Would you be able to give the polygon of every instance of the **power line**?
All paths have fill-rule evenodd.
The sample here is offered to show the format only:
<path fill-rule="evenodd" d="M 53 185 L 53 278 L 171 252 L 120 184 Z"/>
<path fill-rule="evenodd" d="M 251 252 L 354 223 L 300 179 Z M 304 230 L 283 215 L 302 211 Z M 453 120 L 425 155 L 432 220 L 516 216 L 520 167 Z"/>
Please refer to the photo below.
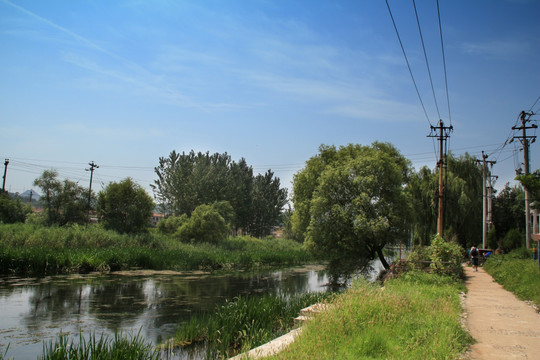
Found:
<path fill-rule="evenodd" d="M 428 122 L 431 127 L 432 125 L 423 102 L 417 85 L 412 72 L 403 44 L 393 16 L 389 5 L 388 0 L 385 0 L 395 31 L 401 48 L 412 80 L 417 94 L 425 115 Z"/>
<path fill-rule="evenodd" d="M 449 96 L 448 86 L 447 71 L 444 46 L 442 30 L 441 19 L 440 13 L 439 0 L 437 0 L 437 7 L 438 19 L 440 36 L 442 55 L 444 74 L 445 82 L 445 86 L 447 99 L 448 111 L 450 126 L 452 126 L 451 114 Z"/>
<path fill-rule="evenodd" d="M 532 111 L 532 110 L 537 103 L 540 99 L 540 96 L 539 96 L 530 108 L 529 111 L 529 112 Z M 536 110 L 535 113 L 537 112 Z"/>
<path fill-rule="evenodd" d="M 412 1 L 413 5 L 415 14 L 419 32 L 420 37 L 424 55 L 425 60 L 429 77 L 431 87 L 434 100 L 437 113 L 439 119 L 441 118 L 439 109 L 438 104 L 435 93 L 432 77 L 429 64 L 422 32 L 418 14 L 416 5 L 415 0 Z"/>

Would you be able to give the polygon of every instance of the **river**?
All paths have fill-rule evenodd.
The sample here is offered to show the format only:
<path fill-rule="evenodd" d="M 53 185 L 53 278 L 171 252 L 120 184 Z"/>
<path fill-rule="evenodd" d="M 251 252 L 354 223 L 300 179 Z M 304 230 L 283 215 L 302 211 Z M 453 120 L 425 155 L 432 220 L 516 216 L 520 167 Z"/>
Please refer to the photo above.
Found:
<path fill-rule="evenodd" d="M 301 293 L 326 291 L 329 280 L 323 266 L 312 265 L 262 272 L 244 272 L 222 273 L 155 271 L 129 271 L 106 274 L 101 273 L 66 275 L 37 278 L 0 277 L 0 353 L 4 352 L 9 343 L 7 358 L 24 359 L 34 359 L 42 353 L 43 341 L 54 340 L 61 331 L 75 337 L 79 337 L 79 332 L 111 335 L 120 331 L 126 334 L 135 334 L 139 331 L 146 340 L 156 344 L 170 337 L 179 323 L 186 322 L 193 313 L 211 311 L 216 305 L 241 294 L 269 293 L 289 295 Z"/>

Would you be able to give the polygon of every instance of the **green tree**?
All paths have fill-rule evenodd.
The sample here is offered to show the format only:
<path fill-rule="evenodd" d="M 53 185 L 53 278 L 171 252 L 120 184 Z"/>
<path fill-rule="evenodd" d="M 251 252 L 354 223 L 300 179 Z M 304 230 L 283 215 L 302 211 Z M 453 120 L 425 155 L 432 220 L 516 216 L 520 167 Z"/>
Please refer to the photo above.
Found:
<path fill-rule="evenodd" d="M 43 196 L 41 197 L 41 201 L 46 208 L 46 222 L 49 226 L 56 222 L 59 214 L 59 204 L 58 199 L 61 189 L 61 182 L 57 178 L 58 174 L 56 170 L 45 170 L 40 177 L 34 180 L 34 186 L 38 186 L 42 191 Z"/>
<path fill-rule="evenodd" d="M 234 162 L 228 154 L 197 153 L 193 152 L 180 154 L 172 150 L 168 158 L 159 158 L 159 166 L 154 169 L 158 178 L 152 186 L 159 202 L 166 213 L 178 216 L 184 214 L 190 216 L 197 206 L 226 200 L 232 207 L 234 214 L 231 221 L 233 229 L 240 229 L 255 236 L 260 236 L 268 234 L 273 226 L 278 225 L 280 220 L 280 215 L 287 197 L 286 189 L 279 188 L 279 179 L 274 177 L 270 170 L 263 175 L 254 176 L 252 168 L 242 158 L 238 163 Z"/>
<path fill-rule="evenodd" d="M 457 241 L 464 247 L 477 242 L 482 230 L 481 224 L 482 210 L 482 170 L 473 157 L 468 154 L 463 155 L 459 157 L 449 154 L 447 158 L 447 168 L 444 178 L 444 217 L 443 221 L 445 238 L 447 233 L 451 233 L 457 237 Z M 415 241 L 420 244 L 429 244 L 432 237 L 436 232 L 436 228 L 438 209 L 438 188 L 439 176 L 438 169 L 432 172 L 425 166 L 417 173 L 412 175 L 407 190 L 410 195 L 414 209 L 415 219 L 413 228 Z"/>
<path fill-rule="evenodd" d="M 157 227 L 158 231 L 163 234 L 170 235 L 174 234 L 188 219 L 188 217 L 185 213 L 180 216 L 170 216 L 158 222 Z"/>
<path fill-rule="evenodd" d="M 537 170 L 533 173 L 519 176 L 515 179 L 519 180 L 523 187 L 529 191 L 530 201 L 535 203 L 535 207 L 540 206 L 540 170 Z"/>
<path fill-rule="evenodd" d="M 383 250 L 386 245 L 398 242 L 407 236 L 407 223 L 410 213 L 409 203 L 404 188 L 407 182 L 409 170 L 409 163 L 391 144 L 375 142 L 370 146 L 350 145 L 340 148 L 321 146 L 318 155 L 308 161 L 308 166 L 295 176 L 294 188 L 295 210 L 297 206 L 304 207 L 304 212 L 298 215 L 293 225 L 297 231 L 304 231 L 307 246 L 317 254 L 330 260 L 330 266 L 335 268 L 346 263 L 346 272 L 363 267 L 368 261 L 378 257 L 384 267 L 388 269 L 389 265 L 383 256 Z"/>
<path fill-rule="evenodd" d="M 57 179 L 58 173 L 54 170 L 45 170 L 41 176 L 34 181 L 34 185 L 40 187 L 44 195 L 40 199 L 46 210 L 46 224 L 51 225 L 55 224 L 61 226 L 74 223 L 85 224 L 88 220 L 88 190 L 74 182 L 65 178 L 63 182 Z"/>
<path fill-rule="evenodd" d="M 229 231 L 229 225 L 220 212 L 220 207 L 219 203 L 211 205 L 204 204 L 199 206 L 192 212 L 191 217 L 184 222 L 177 231 L 175 235 L 183 242 L 199 243 L 203 242 L 212 243 L 216 243 L 226 237 Z"/>
<path fill-rule="evenodd" d="M 287 202 L 287 193 L 286 189 L 280 187 L 280 182 L 279 178 L 274 178 L 272 171 L 268 170 L 264 175 L 260 174 L 254 178 L 252 196 L 252 210 L 250 226 L 248 228 L 249 233 L 256 237 L 262 237 L 270 234 L 272 228 L 280 223 L 282 211 Z"/>
<path fill-rule="evenodd" d="M 414 240 L 414 244 L 427 245 L 432 237 L 437 232 L 437 204 L 436 191 L 438 188 L 438 177 L 433 174 L 430 169 L 426 167 L 422 167 L 417 173 L 412 173 L 410 177 L 409 183 L 406 189 L 410 197 L 412 205 L 414 209 L 413 213 L 414 219 L 412 222 Z"/>
<path fill-rule="evenodd" d="M 503 189 L 498 192 L 493 202 L 493 219 L 496 230 L 497 238 L 497 242 L 502 240 L 510 230 L 515 229 L 519 231 L 525 232 L 525 218 L 524 213 L 525 209 L 524 202 L 524 192 L 522 188 L 518 186 L 511 186 L 507 183 Z"/>
<path fill-rule="evenodd" d="M 0 223 L 10 223 L 25 222 L 27 216 L 31 211 L 30 207 L 22 203 L 20 199 L 12 199 L 6 191 L 5 193 L 0 193 Z"/>
<path fill-rule="evenodd" d="M 120 233 L 135 233 L 144 232 L 150 225 L 150 221 L 155 204 L 152 199 L 143 188 L 133 182 L 131 178 L 127 178 L 117 183 L 115 182 L 110 183 L 105 189 L 98 194 L 97 211 L 98 215 L 106 228 L 114 230 Z"/>

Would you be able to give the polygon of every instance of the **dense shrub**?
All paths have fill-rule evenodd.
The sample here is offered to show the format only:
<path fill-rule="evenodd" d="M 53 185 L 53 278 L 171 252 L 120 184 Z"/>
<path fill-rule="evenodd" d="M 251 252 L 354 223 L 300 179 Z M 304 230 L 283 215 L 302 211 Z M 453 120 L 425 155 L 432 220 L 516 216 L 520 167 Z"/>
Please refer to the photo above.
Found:
<path fill-rule="evenodd" d="M 187 222 L 188 218 L 186 214 L 182 214 L 181 216 L 170 216 L 158 222 L 157 227 L 158 231 L 163 234 L 170 235 L 174 234 L 181 226 Z"/>
<path fill-rule="evenodd" d="M 464 256 L 463 248 L 455 242 L 451 241 L 446 241 L 441 237 L 436 235 L 431 242 L 430 247 L 419 247 L 409 254 L 408 259 L 410 261 L 413 268 L 423 268 L 426 266 L 421 262 L 430 262 L 429 267 L 433 272 L 444 274 L 449 274 L 456 278 L 463 278 L 464 274 L 464 271 L 462 267 Z"/>
<path fill-rule="evenodd" d="M 8 223 L 8 224 L 20 222 L 25 222 L 26 217 L 31 211 L 29 206 L 22 203 L 20 199 L 13 199 L 6 193 L 0 195 L 0 223 Z"/>
<path fill-rule="evenodd" d="M 513 250 L 521 247 L 525 245 L 525 237 L 523 233 L 519 230 L 517 229 L 511 229 L 506 235 L 502 241 L 501 247 L 504 252 L 507 253 Z"/>

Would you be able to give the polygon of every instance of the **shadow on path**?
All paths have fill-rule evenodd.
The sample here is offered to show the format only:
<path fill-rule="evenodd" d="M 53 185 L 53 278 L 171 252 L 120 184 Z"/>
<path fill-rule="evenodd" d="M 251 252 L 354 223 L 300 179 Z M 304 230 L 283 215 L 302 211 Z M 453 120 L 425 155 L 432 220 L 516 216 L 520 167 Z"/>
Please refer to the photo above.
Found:
<path fill-rule="evenodd" d="M 481 268 L 477 272 L 473 272 L 471 267 L 465 266 L 466 284 L 468 291 L 464 303 L 466 315 L 466 324 L 470 333 L 477 342 L 471 348 L 467 358 L 474 360 L 479 359 L 540 359 L 540 316 L 530 305 L 520 300 L 513 294 L 507 291 L 500 285 L 494 281 L 492 277 Z"/>

